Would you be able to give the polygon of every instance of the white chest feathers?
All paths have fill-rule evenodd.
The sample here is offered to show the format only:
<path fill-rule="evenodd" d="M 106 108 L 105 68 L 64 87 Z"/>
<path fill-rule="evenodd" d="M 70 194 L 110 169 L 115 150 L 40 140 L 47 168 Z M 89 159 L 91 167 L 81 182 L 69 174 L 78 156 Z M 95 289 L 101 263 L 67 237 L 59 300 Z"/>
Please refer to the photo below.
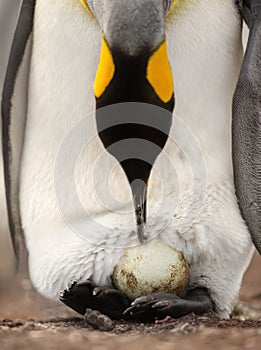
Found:
<path fill-rule="evenodd" d="M 116 287 L 127 295 L 131 300 L 151 293 L 160 292 L 172 293 L 178 295 L 182 293 L 188 284 L 189 276 L 189 268 L 188 264 L 181 253 L 166 245 L 162 242 L 158 240 L 154 240 L 142 245 L 128 249 L 122 257 L 120 261 L 115 268 L 113 274 L 113 281 Z"/>

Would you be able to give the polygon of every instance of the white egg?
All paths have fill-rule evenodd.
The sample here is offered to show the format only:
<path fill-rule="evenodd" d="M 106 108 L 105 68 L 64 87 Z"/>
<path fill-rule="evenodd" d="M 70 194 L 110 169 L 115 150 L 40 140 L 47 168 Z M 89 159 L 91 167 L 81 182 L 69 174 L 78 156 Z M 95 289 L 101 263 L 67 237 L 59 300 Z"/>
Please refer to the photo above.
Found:
<path fill-rule="evenodd" d="M 127 249 L 117 265 L 114 269 L 112 278 L 115 286 L 132 300 L 138 297 L 153 293 L 164 292 L 179 295 L 183 292 L 188 283 L 189 277 L 189 266 L 182 253 L 177 251 L 158 240 L 154 240 L 133 248 Z"/>

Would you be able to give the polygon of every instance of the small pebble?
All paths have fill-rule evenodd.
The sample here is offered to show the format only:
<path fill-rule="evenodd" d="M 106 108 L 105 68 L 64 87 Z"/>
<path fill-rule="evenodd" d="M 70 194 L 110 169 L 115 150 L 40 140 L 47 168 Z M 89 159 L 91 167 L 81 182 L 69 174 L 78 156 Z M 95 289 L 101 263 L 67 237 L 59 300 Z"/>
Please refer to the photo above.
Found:
<path fill-rule="evenodd" d="M 107 331 L 107 332 L 111 331 L 115 328 L 115 324 L 114 323 L 109 317 L 105 315 L 100 313 L 99 311 L 88 309 L 86 309 L 86 312 L 84 316 L 85 322 L 89 325 L 90 325 L 95 329 L 102 331 Z"/>

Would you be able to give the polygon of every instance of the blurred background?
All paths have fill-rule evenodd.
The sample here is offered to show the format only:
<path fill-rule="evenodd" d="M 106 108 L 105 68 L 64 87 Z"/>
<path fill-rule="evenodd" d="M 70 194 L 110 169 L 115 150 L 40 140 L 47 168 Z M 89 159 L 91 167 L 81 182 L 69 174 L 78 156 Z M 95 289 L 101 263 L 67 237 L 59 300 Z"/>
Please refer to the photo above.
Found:
<path fill-rule="evenodd" d="M 21 0 L 0 0 L 0 89 L 2 93 L 2 89 L 4 76 L 9 54 L 9 52 L 14 32 L 20 5 Z M 1 151 L 0 164 L 0 280 L 1 276 L 10 274 L 10 270 L 12 272 L 13 258 L 8 258 L 3 265 L 2 258 L 6 254 L 11 257 L 13 256 L 10 239 L 9 238 L 7 220 L 5 198 L 4 190 L 3 175 L 2 153 Z M 0 139 L 1 141 L 1 134 Z"/>
<path fill-rule="evenodd" d="M 3 172 L 2 159 L 0 156 L 0 313 L 0 319 L 4 317 L 24 317 L 40 315 L 43 317 L 48 314 L 48 309 L 51 315 L 53 304 L 46 301 L 33 291 L 31 284 L 27 277 L 16 277 L 14 271 L 14 257 L 8 230 L 3 180 Z M 2 92 L 2 86 L 10 48 L 20 5 L 21 0 L 0 0 L 0 89 Z M 250 268 L 245 276 L 240 298 L 250 307 L 261 310 L 261 275 L 260 273 L 261 259 L 256 253 Z M 248 32 L 244 29 L 244 42 L 246 42 Z M 63 308 L 60 306 L 60 312 L 63 312 Z M 14 299 L 17 302 L 13 303 Z"/>

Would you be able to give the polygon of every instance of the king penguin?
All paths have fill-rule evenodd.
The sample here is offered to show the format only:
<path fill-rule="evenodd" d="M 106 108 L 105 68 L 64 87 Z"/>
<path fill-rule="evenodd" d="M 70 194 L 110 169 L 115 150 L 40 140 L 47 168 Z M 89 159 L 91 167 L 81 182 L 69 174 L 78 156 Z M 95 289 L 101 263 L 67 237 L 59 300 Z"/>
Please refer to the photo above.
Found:
<path fill-rule="evenodd" d="M 229 318 L 236 302 L 243 276 L 253 254 L 253 243 L 261 253 L 260 212 L 260 99 L 261 5 L 259 0 L 197 0 L 62 0 L 23 0 L 8 64 L 2 99 L 2 124 L 6 193 L 10 229 L 15 252 L 19 259 L 24 242 L 27 248 L 30 277 L 37 290 L 46 297 L 61 301 L 83 315 L 87 308 L 96 309 L 112 318 L 149 320 L 168 315 L 176 317 L 193 312 L 197 314 L 214 311 L 221 317 Z M 155 239 L 181 253 L 189 266 L 189 279 L 187 287 L 179 296 L 161 292 L 145 295 L 131 302 L 125 294 L 115 288 L 112 279 L 114 269 L 128 248 L 141 246 Z M 243 18 L 251 29 L 245 56 L 242 48 L 241 37 Z"/>

